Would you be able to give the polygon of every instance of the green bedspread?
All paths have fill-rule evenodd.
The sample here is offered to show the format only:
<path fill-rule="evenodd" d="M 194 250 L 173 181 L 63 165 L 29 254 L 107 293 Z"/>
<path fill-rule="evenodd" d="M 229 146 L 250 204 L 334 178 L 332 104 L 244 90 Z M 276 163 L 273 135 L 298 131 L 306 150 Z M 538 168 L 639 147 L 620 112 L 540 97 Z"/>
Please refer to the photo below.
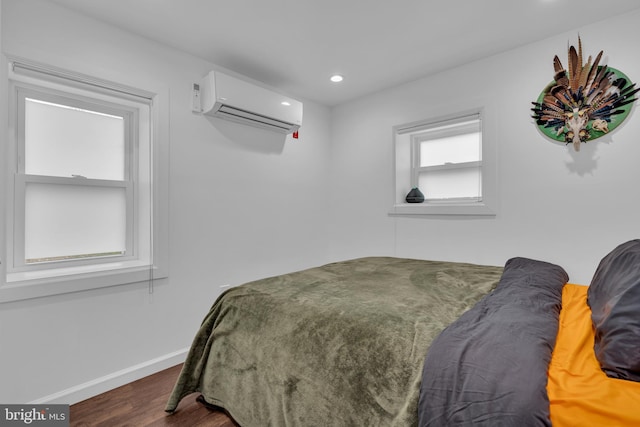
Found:
<path fill-rule="evenodd" d="M 225 408 L 242 427 L 289 426 L 417 426 L 417 409 L 423 362 L 430 343 L 441 331 L 495 287 L 501 277 L 502 267 L 382 257 L 371 257 L 337 263 L 256 281 L 230 289 L 218 298 L 200 327 L 166 408 L 171 413 L 183 397 L 193 392 L 200 392 L 208 403 Z"/>

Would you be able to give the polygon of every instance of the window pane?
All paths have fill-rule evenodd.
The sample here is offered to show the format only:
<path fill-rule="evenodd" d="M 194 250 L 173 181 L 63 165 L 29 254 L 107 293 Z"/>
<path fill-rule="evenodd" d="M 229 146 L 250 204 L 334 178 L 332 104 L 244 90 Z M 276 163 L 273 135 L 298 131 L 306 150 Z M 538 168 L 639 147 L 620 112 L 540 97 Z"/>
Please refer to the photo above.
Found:
<path fill-rule="evenodd" d="M 422 172 L 419 177 L 419 187 L 427 199 L 466 198 L 466 197 L 481 198 L 481 170 L 479 166 L 476 168 L 468 168 Z"/>
<path fill-rule="evenodd" d="M 26 98 L 25 103 L 25 173 L 29 174 L 68 177 L 79 175 L 92 179 L 125 180 L 125 135 L 123 118 L 83 109 Z"/>
<path fill-rule="evenodd" d="M 446 163 L 458 163 L 476 161 L 481 160 L 480 149 L 480 132 L 474 132 L 436 139 L 426 140 L 420 142 L 420 166 L 426 166 L 443 165 Z"/>
<path fill-rule="evenodd" d="M 36 262 L 43 259 L 56 259 L 60 257 L 79 257 L 98 254 L 124 254 L 126 246 L 126 189 L 121 187 L 105 187 L 27 183 L 25 197 L 25 254 L 26 262 Z"/>

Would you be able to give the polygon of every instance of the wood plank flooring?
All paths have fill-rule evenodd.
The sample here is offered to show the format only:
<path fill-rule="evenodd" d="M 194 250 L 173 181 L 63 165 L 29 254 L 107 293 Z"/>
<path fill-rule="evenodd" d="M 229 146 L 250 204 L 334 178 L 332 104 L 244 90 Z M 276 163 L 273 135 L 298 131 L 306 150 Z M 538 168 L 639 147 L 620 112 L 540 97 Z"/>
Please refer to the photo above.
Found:
<path fill-rule="evenodd" d="M 184 398 L 180 403 L 175 414 L 168 414 L 163 410 L 181 369 L 182 364 L 171 368 L 70 406 L 70 427 L 108 427 L 113 426 L 122 427 L 126 426 L 137 427 L 149 426 L 158 427 L 166 426 L 213 427 L 239 427 L 232 419 L 221 410 L 211 409 L 196 401 L 199 394 L 195 393 Z"/>

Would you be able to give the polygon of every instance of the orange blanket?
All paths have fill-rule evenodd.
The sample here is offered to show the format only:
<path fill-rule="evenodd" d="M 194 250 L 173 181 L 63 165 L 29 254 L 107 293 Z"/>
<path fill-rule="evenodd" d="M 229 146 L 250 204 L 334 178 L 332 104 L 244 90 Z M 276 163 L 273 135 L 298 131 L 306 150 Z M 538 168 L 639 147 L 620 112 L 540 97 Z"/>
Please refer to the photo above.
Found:
<path fill-rule="evenodd" d="M 609 378 L 601 370 L 593 350 L 594 336 L 590 317 L 591 313 L 587 303 L 587 286 L 568 284 L 563 287 L 562 307 L 558 335 L 549 368 L 549 378 L 547 388 L 550 404 L 551 421 L 554 427 L 579 426 L 605 426 L 609 427 L 622 426 L 640 426 L 640 383 L 624 380 Z"/>

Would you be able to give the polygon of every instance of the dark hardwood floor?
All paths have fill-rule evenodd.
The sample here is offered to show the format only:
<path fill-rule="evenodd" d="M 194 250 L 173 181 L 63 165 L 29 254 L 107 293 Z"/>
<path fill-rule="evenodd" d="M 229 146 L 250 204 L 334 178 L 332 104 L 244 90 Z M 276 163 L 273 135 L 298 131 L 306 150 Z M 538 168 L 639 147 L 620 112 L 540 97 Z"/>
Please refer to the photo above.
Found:
<path fill-rule="evenodd" d="M 195 393 L 184 398 L 180 403 L 175 414 L 168 414 L 163 410 L 180 371 L 182 364 L 173 367 L 70 406 L 70 426 L 74 427 L 99 426 L 137 427 L 148 426 L 181 426 L 197 427 L 201 426 L 218 427 L 239 427 L 232 419 L 221 410 L 211 409 L 196 401 L 199 394 Z"/>

